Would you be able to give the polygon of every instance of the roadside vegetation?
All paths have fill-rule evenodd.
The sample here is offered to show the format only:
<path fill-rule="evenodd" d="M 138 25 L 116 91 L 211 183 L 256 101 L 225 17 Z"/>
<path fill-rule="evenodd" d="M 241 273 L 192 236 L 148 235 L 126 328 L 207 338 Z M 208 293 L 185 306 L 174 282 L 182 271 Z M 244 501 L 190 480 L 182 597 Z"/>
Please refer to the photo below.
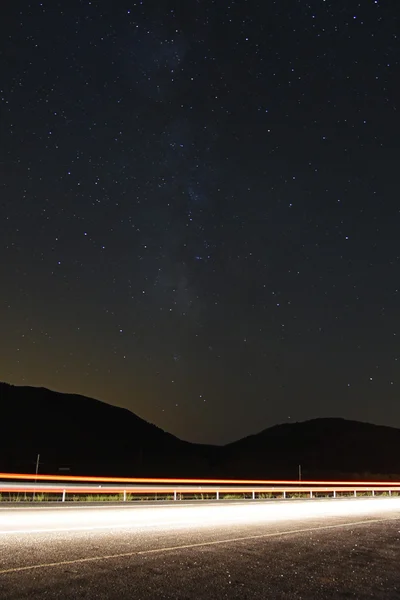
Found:
<path fill-rule="evenodd" d="M 174 501 L 174 495 L 157 493 L 144 495 L 138 494 L 126 494 L 125 499 L 123 493 L 117 494 L 66 494 L 65 498 L 65 502 L 99 502 L 103 503 L 112 502 L 121 502 Z M 62 495 L 59 493 L 18 493 L 6 492 L 0 494 L 0 503 L 16 502 L 27 503 L 62 502 Z M 254 500 L 303 499 L 311 498 L 309 492 L 298 492 L 294 491 L 286 491 L 285 497 L 282 492 L 269 492 L 255 493 Z M 200 500 L 204 501 L 216 499 L 216 493 L 204 493 L 198 494 L 177 492 L 176 497 L 176 501 Z M 377 490 L 373 493 L 370 491 L 357 491 L 357 497 L 393 497 L 400 496 L 400 491 L 392 491 L 391 494 L 387 491 L 381 491 Z M 219 491 L 219 500 L 237 500 L 252 499 L 252 491 L 234 494 Z M 333 492 L 327 492 L 322 490 L 317 492 L 313 492 L 313 499 L 333 497 Z M 344 491 L 336 492 L 336 498 L 354 497 L 354 491 Z"/>

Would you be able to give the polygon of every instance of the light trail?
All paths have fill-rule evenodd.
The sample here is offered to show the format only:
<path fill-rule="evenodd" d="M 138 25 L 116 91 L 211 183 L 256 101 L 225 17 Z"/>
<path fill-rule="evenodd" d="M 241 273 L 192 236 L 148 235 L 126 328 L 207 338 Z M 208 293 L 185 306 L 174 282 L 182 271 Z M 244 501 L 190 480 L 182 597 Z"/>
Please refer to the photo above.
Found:
<path fill-rule="evenodd" d="M 64 482 L 72 481 L 89 482 L 130 483 L 148 483 L 155 484 L 159 483 L 172 484 L 196 484 L 200 485 L 204 484 L 227 485 L 327 485 L 331 486 L 335 485 L 350 486 L 400 486 L 400 482 L 388 481 L 354 481 L 332 480 L 259 480 L 235 479 L 208 479 L 186 478 L 140 478 L 118 477 L 67 475 L 37 474 L 5 473 L 0 473 L 0 479 L 15 480 L 59 481 Z"/>
<path fill-rule="evenodd" d="M 388 513 L 400 516 L 400 498 L 392 498 L 321 500 L 315 502 L 303 501 L 293 501 L 286 503 L 272 501 L 252 503 L 189 505 L 148 506 L 130 507 L 121 509 L 114 506 L 98 509 L 97 507 L 71 510 L 54 509 L 47 507 L 40 509 L 7 509 L 0 511 L 0 535 L 4 536 L 17 534 L 70 532 L 112 530 L 116 532 L 127 529 L 139 531 L 154 527 L 164 530 L 182 528 L 199 529 L 231 526 L 261 525 L 275 522 L 292 521 L 316 518 L 349 518 Z"/>

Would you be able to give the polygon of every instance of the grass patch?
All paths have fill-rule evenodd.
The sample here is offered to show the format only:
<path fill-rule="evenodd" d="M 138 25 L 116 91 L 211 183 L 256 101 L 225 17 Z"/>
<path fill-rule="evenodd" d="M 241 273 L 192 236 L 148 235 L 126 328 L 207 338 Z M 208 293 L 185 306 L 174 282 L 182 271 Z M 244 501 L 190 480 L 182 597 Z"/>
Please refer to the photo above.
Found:
<path fill-rule="evenodd" d="M 2 492 L 0 496 L 0 503 L 16 503 L 20 502 L 35 503 L 62 502 L 62 493 L 29 492 Z M 97 494 L 66 494 L 65 502 L 94 502 L 103 503 L 124 501 L 124 493 L 112 494 L 103 493 Z M 138 494 L 126 493 L 126 502 L 135 503 L 153 501 L 174 501 L 174 495 L 170 493 Z M 216 500 L 216 492 L 187 493 L 177 492 L 176 501 L 191 500 Z M 357 491 L 357 498 L 368 497 L 400 497 L 400 490 L 386 491 L 375 490 L 374 496 L 371 491 Z M 231 493 L 220 490 L 219 495 L 220 500 L 235 500 L 252 499 L 252 490 L 241 493 Z M 283 493 L 275 490 L 270 492 L 255 492 L 255 499 L 283 500 Z M 309 492 L 297 492 L 293 490 L 286 490 L 286 499 L 303 499 L 310 498 Z M 334 493 L 322 490 L 313 492 L 313 498 L 332 498 Z M 354 498 L 354 491 L 336 491 L 336 498 Z"/>

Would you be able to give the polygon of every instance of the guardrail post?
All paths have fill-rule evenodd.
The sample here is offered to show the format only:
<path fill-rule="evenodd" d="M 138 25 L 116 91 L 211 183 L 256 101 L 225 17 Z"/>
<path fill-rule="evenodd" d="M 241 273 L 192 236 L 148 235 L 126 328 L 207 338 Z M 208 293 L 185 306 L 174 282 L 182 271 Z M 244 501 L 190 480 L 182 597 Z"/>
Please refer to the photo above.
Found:
<path fill-rule="evenodd" d="M 310 498 L 313 498 L 313 493 L 311 489 L 310 492 Z"/>
<path fill-rule="evenodd" d="M 175 489 L 174 491 L 174 501 L 178 500 L 177 499 L 177 493 Z"/>
<path fill-rule="evenodd" d="M 219 500 L 219 492 L 217 489 L 216 494 L 216 500 Z"/>
<path fill-rule="evenodd" d="M 372 490 L 372 496 L 375 496 L 375 490 Z"/>
<path fill-rule="evenodd" d="M 389 496 L 393 495 L 392 494 L 392 490 L 389 490 L 388 493 Z"/>
<path fill-rule="evenodd" d="M 126 490 L 124 490 L 123 493 L 123 500 L 125 503 L 126 499 Z"/>
<path fill-rule="evenodd" d="M 354 490 L 354 497 L 357 497 L 357 490 Z"/>
<path fill-rule="evenodd" d="M 253 489 L 252 494 L 252 499 L 255 500 L 255 492 Z"/>
<path fill-rule="evenodd" d="M 283 499 L 286 499 L 286 491 L 283 491 Z"/>
<path fill-rule="evenodd" d="M 66 490 L 64 489 L 62 493 L 62 502 L 65 502 L 66 496 Z"/>
<path fill-rule="evenodd" d="M 336 492 L 334 489 L 333 494 L 333 498 L 336 498 Z"/>

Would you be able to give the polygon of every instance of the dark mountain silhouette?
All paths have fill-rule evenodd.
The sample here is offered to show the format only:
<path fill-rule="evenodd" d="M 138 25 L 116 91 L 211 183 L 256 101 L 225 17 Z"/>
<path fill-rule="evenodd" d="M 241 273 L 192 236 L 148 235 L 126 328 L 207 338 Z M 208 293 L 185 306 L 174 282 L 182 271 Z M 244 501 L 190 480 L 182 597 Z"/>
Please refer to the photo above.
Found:
<path fill-rule="evenodd" d="M 334 418 L 312 420 L 299 423 L 277 425 L 223 447 L 194 444 L 183 441 L 138 417 L 130 411 L 82 396 L 59 393 L 42 388 L 19 387 L 0 382 L 0 471 L 17 472 L 34 472 L 36 457 L 40 453 L 40 472 L 45 473 L 69 472 L 73 474 L 94 474 L 124 476 L 210 477 L 298 479 L 298 464 L 302 467 L 302 479 L 367 478 L 373 476 L 379 478 L 400 477 L 400 429 Z"/>
<path fill-rule="evenodd" d="M 58 472 L 60 468 L 69 468 L 73 474 L 107 474 L 139 476 L 177 476 L 194 471 L 198 476 L 207 472 L 209 447 L 183 441 L 138 417 L 132 412 L 83 396 L 59 393 L 44 388 L 22 387 L 0 383 L 0 418 L 1 424 L 0 447 L 0 471 L 34 472 L 36 457 L 40 453 L 40 471 L 45 473 Z"/>
<path fill-rule="evenodd" d="M 227 474 L 234 473 L 239 476 L 246 474 L 247 477 L 266 476 L 273 478 L 283 478 L 298 479 L 300 464 L 303 479 L 345 478 L 357 476 L 364 479 L 374 475 L 391 475 L 400 474 L 400 429 L 338 418 L 320 418 L 304 422 L 278 425 L 228 445 L 224 449 L 224 469 Z"/>

